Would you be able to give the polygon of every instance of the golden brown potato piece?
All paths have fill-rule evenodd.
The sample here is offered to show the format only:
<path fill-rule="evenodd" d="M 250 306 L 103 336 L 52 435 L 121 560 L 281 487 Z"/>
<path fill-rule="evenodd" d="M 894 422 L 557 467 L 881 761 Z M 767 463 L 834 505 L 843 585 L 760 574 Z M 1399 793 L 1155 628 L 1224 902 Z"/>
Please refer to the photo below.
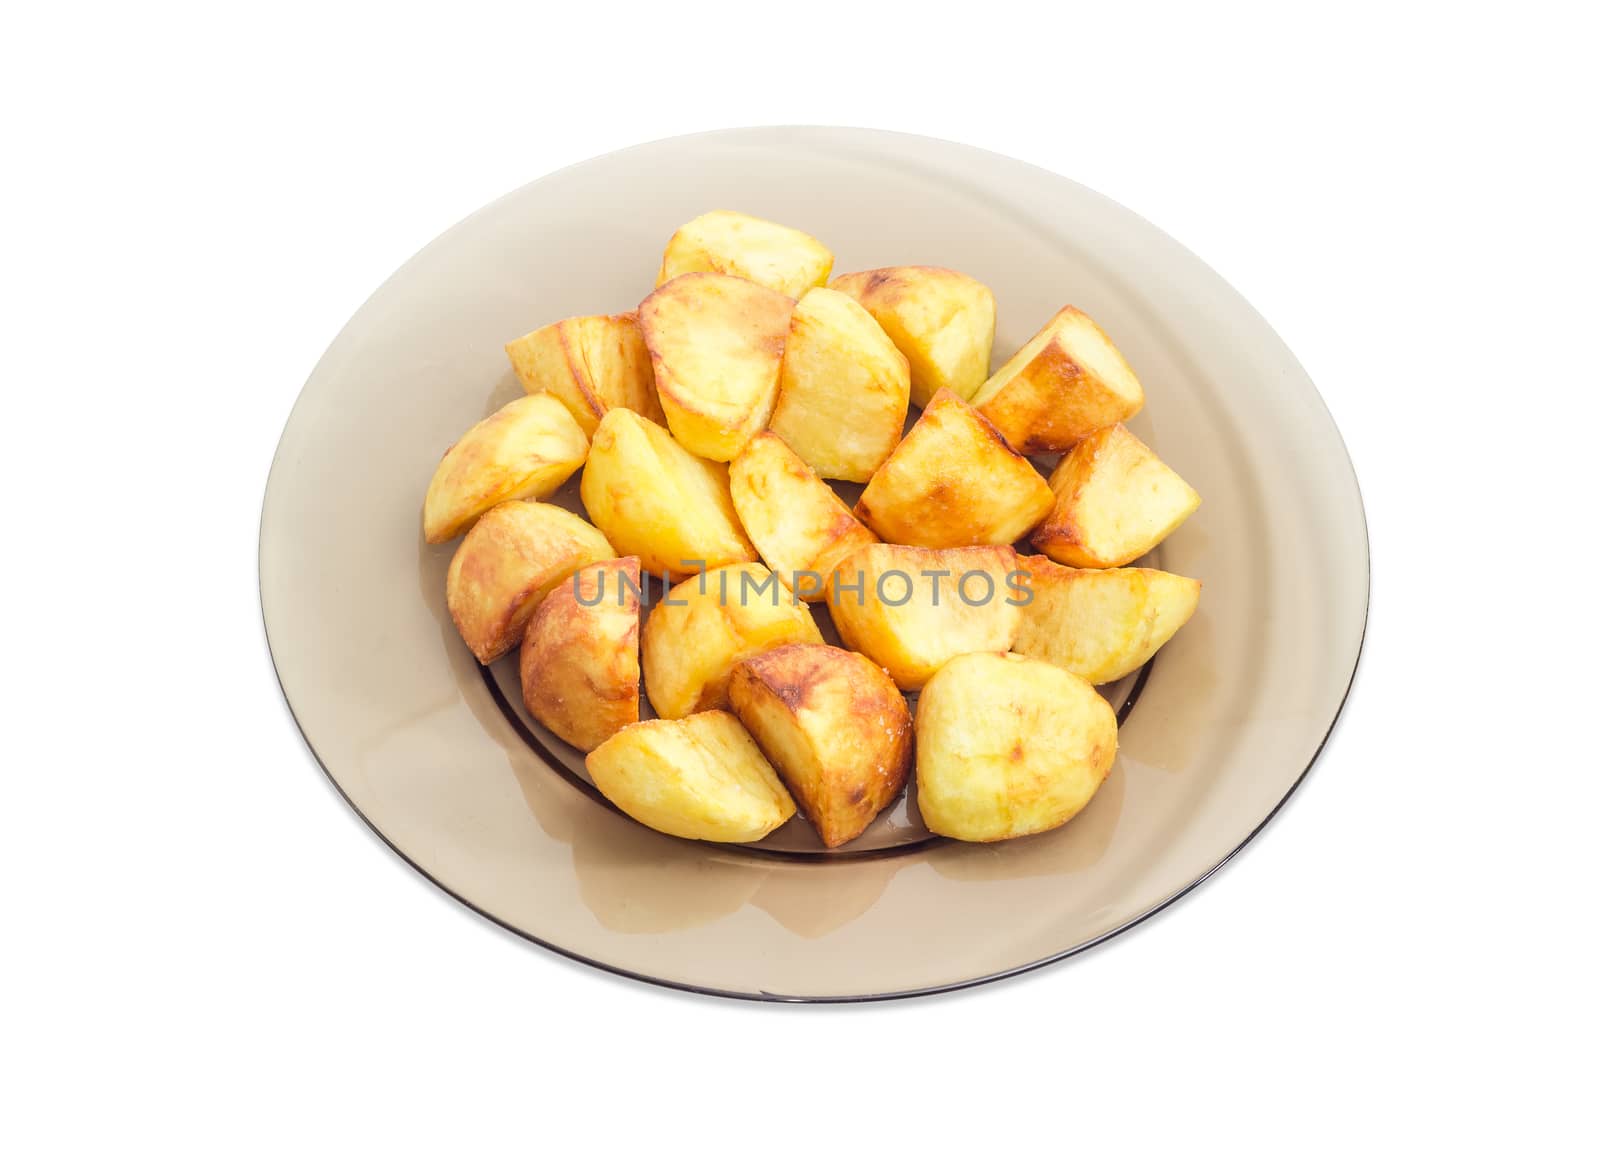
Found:
<path fill-rule="evenodd" d="M 768 431 L 756 435 L 729 467 L 730 485 L 735 508 L 744 529 L 764 560 L 797 595 L 809 601 L 826 599 L 826 582 L 838 561 L 860 546 L 878 542 L 877 537 L 855 520 L 834 492 L 781 439 Z"/>
<path fill-rule="evenodd" d="M 665 422 L 654 386 L 653 369 L 635 313 L 617 315 L 575 317 L 546 326 L 504 345 L 521 385 L 528 394 L 547 393 L 563 403 L 586 435 L 592 437 L 602 415 L 611 407 L 627 408 L 656 422 Z"/>
<path fill-rule="evenodd" d="M 720 462 L 729 462 L 755 433 L 767 427 L 776 399 L 782 362 L 794 300 L 747 280 L 714 273 L 699 272 L 680 276 L 659 287 L 639 306 L 639 320 L 652 363 L 658 395 L 672 434 L 691 453 Z"/>
<path fill-rule="evenodd" d="M 1200 495 L 1120 424 L 1097 432 L 1076 445 L 1062 460 L 1048 480 L 1055 500 L 1053 509 L 1030 537 L 1034 547 L 1059 563 L 1090 569 L 1124 566 L 1154 548 L 1199 507 Z"/>
<path fill-rule="evenodd" d="M 821 287 L 806 293 L 793 312 L 781 373 L 780 391 L 769 427 L 822 477 L 865 483 L 902 437 L 909 399 L 909 363 L 869 313 L 849 295 Z"/>
<path fill-rule="evenodd" d="M 1093 320 L 1073 306 L 1061 309 L 1035 336 L 982 385 L 970 401 L 1021 454 L 1037 454 L 1066 451 L 1090 433 L 1133 417 L 1144 404 L 1142 385 L 1120 352 Z"/>
<path fill-rule="evenodd" d="M 424 537 L 428 543 L 443 543 L 457 536 L 489 510 L 503 501 L 547 498 L 583 463 L 588 451 L 588 439 L 557 401 L 526 397 L 511 402 L 474 426 L 445 453 L 429 485 L 423 508 Z"/>
<path fill-rule="evenodd" d="M 1020 623 L 1022 594 L 1011 577 L 1018 557 L 1008 545 L 944 549 L 877 544 L 858 550 L 841 562 L 830 579 L 829 610 L 843 643 L 885 668 L 902 690 L 917 690 L 950 658 L 969 652 L 1010 649 Z"/>
<path fill-rule="evenodd" d="M 757 841 L 787 821 L 796 812 L 793 800 L 742 725 L 729 713 L 717 709 L 680 720 L 651 720 L 623 728 L 586 757 L 588 772 L 601 792 L 623 812 L 654 830 L 681 838 L 733 843 Z"/>
<path fill-rule="evenodd" d="M 1087 681 L 1046 662 L 995 651 L 957 657 L 941 668 L 921 693 L 915 722 L 918 805 L 927 828 L 944 836 L 974 842 L 989 842 L 1039 833 L 1062 825 L 1088 804 L 1112 767 L 1118 745 L 1115 712 Z"/>
<path fill-rule="evenodd" d="M 716 272 L 749 280 L 794 299 L 826 282 L 834 260 L 831 252 L 814 238 L 798 230 L 735 212 L 722 210 L 705 213 L 678 229 L 667 245 L 657 282 L 659 286 L 682 274 L 694 272 Z"/>
<path fill-rule="evenodd" d="M 830 286 L 861 303 L 910 362 L 910 401 L 924 407 L 942 388 L 969 400 L 988 377 L 995 324 L 995 300 L 989 288 L 966 274 L 936 267 L 900 266 L 846 274 L 835 279 Z"/>
<path fill-rule="evenodd" d="M 727 466 L 688 454 L 664 428 L 630 411 L 616 407 L 604 415 L 595 433 L 579 490 L 590 517 L 622 553 L 638 556 L 646 571 L 682 579 L 708 567 L 755 559 L 757 553 L 739 524 L 729 488 Z"/>
<path fill-rule="evenodd" d="M 1055 500 L 1047 483 L 1028 461 L 1011 449 L 990 423 L 956 395 L 941 390 L 868 484 L 854 509 L 857 516 L 888 542 L 941 548 L 1013 543 L 1048 514 Z"/>
<path fill-rule="evenodd" d="M 617 555 L 600 531 L 565 509 L 546 503 L 507 501 L 484 515 L 462 541 L 450 563 L 446 584 L 447 607 L 460 634 L 479 661 L 488 664 L 518 645 L 536 608 L 548 593 L 582 567 Z"/>
<path fill-rule="evenodd" d="M 809 608 L 793 596 L 777 575 L 761 564 L 747 563 L 716 569 L 678 584 L 653 608 L 643 632 L 643 668 L 647 696 L 660 717 L 671 719 L 710 709 L 728 708 L 728 678 L 737 662 L 783 644 L 823 642 Z"/>
<path fill-rule="evenodd" d="M 740 663 L 733 671 L 728 692 L 734 711 L 770 760 L 826 846 L 834 848 L 859 836 L 900 793 L 910 767 L 912 748 L 911 721 L 906 701 L 886 672 L 864 656 L 829 645 L 798 644 L 775 649 Z"/>
<path fill-rule="evenodd" d="M 580 569 L 567 581 L 550 592 L 536 610 L 523 639 L 519 665 L 524 704 L 533 717 L 563 740 L 583 751 L 592 750 L 620 729 L 639 720 L 640 676 L 639 649 L 640 599 L 640 562 L 636 556 L 599 562 Z"/>
<path fill-rule="evenodd" d="M 1063 567 L 1042 556 L 1019 557 L 1019 569 L 1029 575 L 1025 586 L 1033 593 L 1022 609 L 1022 620 L 1013 648 L 1017 653 L 1051 662 L 1098 686 L 1118 679 L 1143 666 L 1187 621 L 1197 608 L 1202 584 L 1197 580 L 1152 569 L 1125 568 L 1100 570 Z"/>

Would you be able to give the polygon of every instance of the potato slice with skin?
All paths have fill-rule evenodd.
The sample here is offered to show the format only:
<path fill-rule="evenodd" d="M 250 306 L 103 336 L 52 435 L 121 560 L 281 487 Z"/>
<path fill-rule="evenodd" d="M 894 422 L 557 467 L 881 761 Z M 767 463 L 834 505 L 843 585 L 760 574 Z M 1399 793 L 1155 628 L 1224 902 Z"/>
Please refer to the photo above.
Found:
<path fill-rule="evenodd" d="M 1124 566 L 1153 549 L 1197 509 L 1201 498 L 1182 478 L 1163 463 L 1145 444 L 1119 424 L 1097 432 L 1076 445 L 1062 460 L 1048 480 L 1055 499 L 1053 509 L 1030 537 L 1033 546 L 1055 561 L 1074 567 L 1105 568 Z"/>
<path fill-rule="evenodd" d="M 927 828 L 944 836 L 974 842 L 991 842 L 1039 833 L 1062 825 L 1087 805 L 1111 769 L 1117 750 L 1116 713 L 1088 682 L 1049 663 L 1006 653 L 982 653 L 957 657 L 941 668 L 921 693 L 915 721 L 918 805 Z"/>
<path fill-rule="evenodd" d="M 775 402 L 794 300 L 750 281 L 714 273 L 699 272 L 680 276 L 659 287 L 639 307 L 639 319 L 652 364 L 657 392 L 671 432 L 684 447 L 696 455 L 721 462 L 729 462 L 755 433 L 767 427 Z"/>
<path fill-rule="evenodd" d="M 761 564 L 747 563 L 716 569 L 678 584 L 655 607 L 646 622 L 642 642 L 643 668 L 647 696 L 660 717 L 672 719 L 707 710 L 728 708 L 728 679 L 735 665 L 742 660 L 783 644 L 823 642 L 808 606 L 797 600 L 774 573 Z"/>
<path fill-rule="evenodd" d="M 918 690 L 950 658 L 975 651 L 1010 649 L 1019 626 L 1025 594 L 1016 587 L 1017 556 L 1009 545 L 943 549 L 880 544 L 858 550 L 839 564 L 830 583 L 829 610 L 843 643 L 885 668 L 902 690 Z"/>
<path fill-rule="evenodd" d="M 859 836 L 902 791 L 912 759 L 911 719 L 905 699 L 884 670 L 862 655 L 829 645 L 798 644 L 778 648 L 742 662 L 733 671 L 728 692 L 734 711 L 774 766 L 826 846 L 834 848 Z"/>
<path fill-rule="evenodd" d="M 583 464 L 588 452 L 588 439 L 557 401 L 524 398 L 512 401 L 472 427 L 444 454 L 429 485 L 423 508 L 424 539 L 431 544 L 447 542 L 467 529 L 482 515 L 503 501 L 547 498 Z"/>
<path fill-rule="evenodd" d="M 653 369 L 635 313 L 574 317 L 546 326 L 504 345 L 521 385 L 528 394 L 547 393 L 562 403 L 587 436 L 592 437 L 601 417 L 609 408 L 624 407 L 661 424 L 666 422 L 654 386 Z"/>
<path fill-rule="evenodd" d="M 859 547 L 879 542 L 876 536 L 854 519 L 839 497 L 776 435 L 766 432 L 757 435 L 728 467 L 734 505 L 742 526 L 768 565 L 805 601 L 826 599 L 826 584 L 836 563 Z"/>
<path fill-rule="evenodd" d="M 1089 434 L 1132 417 L 1144 405 L 1143 387 L 1122 354 L 1093 320 L 1073 306 L 1061 309 L 1033 338 L 982 385 L 970 402 L 997 427 L 1013 448 L 1026 455 L 1066 451 Z"/>
<path fill-rule="evenodd" d="M 579 489 L 583 504 L 594 522 L 623 554 L 637 555 L 646 571 L 682 580 L 708 567 L 753 560 L 758 554 L 740 526 L 731 497 L 727 466 L 691 455 L 664 428 L 627 410 L 614 408 L 605 414 L 596 430 Z"/>
<path fill-rule="evenodd" d="M 1009 544 L 1019 539 L 1048 514 L 1055 500 L 1046 481 L 1028 461 L 1011 449 L 990 423 L 958 396 L 941 390 L 865 488 L 854 513 L 886 541 L 933 547 L 959 547 L 983 544 Z"/>
<path fill-rule="evenodd" d="M 1015 652 L 1054 663 L 1096 685 L 1110 683 L 1142 667 L 1187 621 L 1197 608 L 1202 583 L 1193 579 L 1152 569 L 1126 568 L 1100 570 L 1063 567 L 1040 555 L 1019 557 L 1019 569 L 1028 573 L 1032 600 L 1022 608 L 1022 622 L 1013 646 Z"/>
<path fill-rule="evenodd" d="M 656 831 L 682 838 L 731 843 L 753 842 L 764 837 L 795 814 L 795 803 L 738 719 L 726 711 L 713 710 L 680 720 L 650 720 L 622 729 L 586 756 L 587 769 L 599 790 L 624 813 Z"/>
<path fill-rule="evenodd" d="M 833 261 L 832 253 L 816 239 L 796 229 L 733 211 L 717 210 L 701 215 L 680 227 L 668 242 L 657 281 L 658 286 L 689 272 L 715 272 L 746 279 L 795 299 L 808 290 L 826 283 Z"/>
<path fill-rule="evenodd" d="M 818 287 L 804 294 L 793 313 L 782 366 L 779 394 L 769 427 L 822 477 L 865 483 L 892 451 L 902 436 L 909 400 L 909 362 L 869 313 L 849 295 Z"/>
<path fill-rule="evenodd" d="M 488 664 L 518 645 L 531 618 L 542 599 L 581 567 L 617 554 L 599 530 L 560 506 L 534 502 L 508 501 L 491 510 L 470 530 L 452 558 L 446 577 L 447 607 L 463 639 L 481 663 Z"/>
<path fill-rule="evenodd" d="M 846 274 L 835 279 L 829 287 L 855 298 L 870 313 L 909 361 L 911 401 L 923 407 L 942 389 L 969 400 L 988 377 L 996 317 L 994 296 L 987 286 L 963 273 L 937 267 L 899 266 Z"/>
<path fill-rule="evenodd" d="M 641 590 L 640 563 L 637 557 L 601 561 L 581 568 L 540 602 L 524 636 L 518 665 L 524 704 L 532 716 L 562 739 L 581 750 L 590 751 L 625 726 L 640 720 L 640 678 L 639 645 Z"/>

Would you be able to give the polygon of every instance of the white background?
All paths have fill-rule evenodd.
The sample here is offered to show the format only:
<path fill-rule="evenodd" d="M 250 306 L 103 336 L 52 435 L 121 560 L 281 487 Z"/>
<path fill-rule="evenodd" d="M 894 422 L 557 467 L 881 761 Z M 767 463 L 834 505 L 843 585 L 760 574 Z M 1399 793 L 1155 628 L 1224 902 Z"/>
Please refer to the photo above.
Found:
<path fill-rule="evenodd" d="M 315 6 L 31 5 L 0 28 L 4 357 L 5 655 L 0 1158 L 10 1162 L 510 1162 L 927 1158 L 1101 1162 L 1595 1161 L 1596 686 L 1597 239 L 1595 35 L 1552 6 L 1273 6 L 767 5 L 717 6 Z M 1369 508 L 1375 584 L 1366 656 L 1343 722 L 1311 780 L 1244 855 L 1196 894 L 1125 937 L 1049 971 L 948 997 L 865 1008 L 756 1007 L 655 990 L 574 966 L 487 925 L 415 876 L 345 808 L 300 743 L 274 684 L 258 619 L 255 550 L 261 492 L 280 427 L 318 354 L 369 291 L 424 242 L 486 201 L 551 169 L 642 140 L 729 125 L 797 122 L 878 126 L 951 138 L 1026 159 L 1090 185 L 1156 222 L 1210 262 L 1271 320 L 1318 382 L 1348 442 Z"/>

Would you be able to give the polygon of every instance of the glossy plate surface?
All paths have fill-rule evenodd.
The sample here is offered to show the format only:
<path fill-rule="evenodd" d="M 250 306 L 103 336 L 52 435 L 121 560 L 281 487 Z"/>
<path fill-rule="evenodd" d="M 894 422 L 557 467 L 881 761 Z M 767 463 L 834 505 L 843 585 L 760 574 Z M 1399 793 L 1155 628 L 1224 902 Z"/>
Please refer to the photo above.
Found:
<path fill-rule="evenodd" d="M 837 999 L 910 995 L 979 982 L 1047 963 L 1129 927 L 1195 886 L 1251 838 L 1306 774 L 1339 713 L 1359 656 L 1367 605 L 1369 551 L 1358 488 L 1337 430 L 1305 373 L 1264 321 L 1215 273 L 1152 225 L 1081 186 L 1025 164 L 952 143 L 873 131 L 788 128 L 719 132 L 644 145 L 563 170 L 492 203 L 419 252 L 358 311 L 316 368 L 291 414 L 269 478 L 261 528 L 261 595 L 268 640 L 286 699 L 317 758 L 356 811 L 419 871 L 476 910 L 535 941 L 592 964 L 672 986 L 765 999 Z M 501 348 L 505 341 L 563 316 L 630 310 L 651 288 L 665 240 L 680 223 L 711 207 L 728 207 L 807 229 L 835 250 L 835 274 L 904 262 L 963 269 L 994 288 L 999 307 L 996 364 L 1064 303 L 1078 304 L 1105 327 L 1143 379 L 1148 405 L 1130 427 L 1202 493 L 1204 505 L 1149 562 L 1205 581 L 1200 611 L 1139 677 L 1107 691 L 1126 711 L 1118 762 L 1095 801 L 1062 830 L 988 848 L 925 839 L 913 811 L 899 806 L 846 856 L 816 856 L 803 824 L 791 824 L 766 850 L 677 842 L 625 820 L 585 788 L 576 757 L 520 713 L 512 659 L 482 671 L 454 632 L 444 608 L 444 573 L 454 547 L 422 544 L 419 505 L 440 453 L 471 424 L 520 392 Z M 576 499 L 576 478 L 556 500 Z"/>

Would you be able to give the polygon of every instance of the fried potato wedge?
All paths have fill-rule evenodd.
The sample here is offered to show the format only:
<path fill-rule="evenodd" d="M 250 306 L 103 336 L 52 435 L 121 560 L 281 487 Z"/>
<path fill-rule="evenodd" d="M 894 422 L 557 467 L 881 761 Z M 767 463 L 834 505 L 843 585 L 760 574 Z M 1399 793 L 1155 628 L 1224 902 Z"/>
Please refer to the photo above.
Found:
<path fill-rule="evenodd" d="M 1031 599 L 1022 609 L 1021 623 L 1013 648 L 1016 653 L 1050 662 L 1096 685 L 1112 682 L 1142 667 L 1188 620 L 1197 608 L 1202 584 L 1198 580 L 1153 569 L 1127 568 L 1098 570 L 1063 567 L 1042 556 L 1019 557 L 1019 570 L 1026 573 Z"/>
<path fill-rule="evenodd" d="M 640 720 L 640 563 L 637 557 L 601 561 L 582 568 L 547 595 L 534 612 L 523 639 L 518 667 L 524 703 L 531 715 L 563 740 L 581 750 L 590 751 L 625 726 Z"/>
<path fill-rule="evenodd" d="M 728 709 L 728 679 L 736 663 L 768 649 L 791 643 L 822 643 L 822 636 L 807 606 L 795 598 L 775 573 L 759 563 L 745 563 L 712 570 L 674 586 L 653 609 L 645 624 L 642 641 L 643 671 L 647 696 L 660 717 L 673 719 L 710 709 Z"/>
<path fill-rule="evenodd" d="M 537 502 L 507 501 L 487 513 L 472 527 L 452 558 L 446 578 L 447 609 L 463 639 L 481 663 L 488 664 L 519 645 L 533 613 L 546 595 L 580 568 L 597 561 L 615 558 L 617 553 L 601 532 L 563 507 Z"/>
<path fill-rule="evenodd" d="M 423 510 L 424 539 L 431 544 L 448 542 L 472 525 L 480 516 L 503 501 L 547 498 L 583 464 L 588 452 L 588 438 L 557 401 L 525 397 L 511 402 L 472 427 L 446 452 L 435 472 L 426 495 Z"/>
<path fill-rule="evenodd" d="M 1095 432 L 1076 446 L 1059 463 L 1048 482 L 1055 498 L 1053 509 L 1030 537 L 1033 546 L 1053 560 L 1073 567 L 1104 568 L 1124 566 L 1153 549 L 1198 508 L 1201 496 L 1121 424 Z"/>
<path fill-rule="evenodd" d="M 590 517 L 623 554 L 638 556 L 645 570 L 680 580 L 708 567 L 753 560 L 757 553 L 738 522 L 729 487 L 727 466 L 691 455 L 662 427 L 626 409 L 614 408 L 605 413 L 595 432 L 579 491 Z"/>
<path fill-rule="evenodd" d="M 955 394 L 941 390 L 866 486 L 855 508 L 855 515 L 888 542 L 941 548 L 1013 543 L 1049 514 L 1055 499 L 1044 477 L 1024 458 L 1011 449 L 992 425 Z"/>
<path fill-rule="evenodd" d="M 741 662 L 732 672 L 728 693 L 734 711 L 768 757 L 826 847 L 836 847 L 859 836 L 902 791 L 912 755 L 911 720 L 906 701 L 886 672 L 864 656 L 829 645 L 797 644 L 778 648 Z"/>
<path fill-rule="evenodd" d="M 665 420 L 655 389 L 652 366 L 635 313 L 574 317 L 546 326 L 504 345 L 521 385 L 528 394 L 547 393 L 562 403 L 587 436 L 592 437 L 601 417 L 610 408 L 621 407 L 663 424 Z"/>
<path fill-rule="evenodd" d="M 795 814 L 795 803 L 751 737 L 732 714 L 717 709 L 680 720 L 649 720 L 622 729 L 586 756 L 587 769 L 599 790 L 626 815 L 657 831 L 682 838 L 731 843 L 753 842 L 772 832 Z"/>
<path fill-rule="evenodd" d="M 924 407 L 941 388 L 969 400 L 988 377 L 996 318 L 995 299 L 989 288 L 969 275 L 937 267 L 899 266 L 846 274 L 835 279 L 829 287 L 855 298 L 873 317 L 909 361 L 911 402 Z"/>
<path fill-rule="evenodd" d="M 1144 405 L 1143 387 L 1119 350 L 1092 319 L 1075 307 L 1064 307 L 978 389 L 970 403 L 992 422 L 1013 448 L 1027 455 L 1066 451 L 1089 434 L 1132 417 Z"/>
<path fill-rule="evenodd" d="M 878 544 L 859 549 L 838 564 L 829 583 L 828 609 L 844 644 L 884 667 L 902 690 L 919 690 L 944 662 L 968 652 L 1009 650 L 1020 624 L 1022 595 L 1013 577 L 1018 558 L 1008 545 L 944 549 Z"/>
<path fill-rule="evenodd" d="M 832 268 L 833 254 L 815 238 L 796 229 L 732 211 L 720 210 L 704 214 L 681 226 L 668 242 L 657 281 L 658 286 L 686 273 L 714 272 L 746 279 L 795 299 L 811 288 L 825 284 Z"/>
<path fill-rule="evenodd" d="M 729 466 L 731 494 L 741 525 L 765 561 L 800 598 L 811 601 L 826 599 L 826 583 L 837 562 L 858 547 L 878 542 L 877 537 L 857 521 L 829 485 L 821 480 L 781 439 L 769 431 L 756 435 Z"/>
<path fill-rule="evenodd" d="M 769 425 L 821 477 L 865 483 L 900 441 L 908 408 L 910 386 L 908 361 L 874 319 L 857 301 L 840 292 L 818 287 L 803 295 L 793 313 L 782 366 L 779 395 Z"/>
<path fill-rule="evenodd" d="M 959 656 L 943 666 L 921 692 L 915 722 L 918 805 L 927 828 L 938 834 L 967 841 L 990 842 L 1039 833 L 1062 825 L 1087 805 L 1111 769 L 1117 750 L 1116 713 L 1088 682 L 1047 662 L 996 652 Z"/>
<path fill-rule="evenodd" d="M 659 287 L 639 306 L 639 320 L 652 363 L 656 389 L 671 432 L 690 453 L 720 462 L 729 462 L 755 433 L 767 427 L 775 402 L 794 300 L 740 277 L 698 271 L 678 277 Z"/>

